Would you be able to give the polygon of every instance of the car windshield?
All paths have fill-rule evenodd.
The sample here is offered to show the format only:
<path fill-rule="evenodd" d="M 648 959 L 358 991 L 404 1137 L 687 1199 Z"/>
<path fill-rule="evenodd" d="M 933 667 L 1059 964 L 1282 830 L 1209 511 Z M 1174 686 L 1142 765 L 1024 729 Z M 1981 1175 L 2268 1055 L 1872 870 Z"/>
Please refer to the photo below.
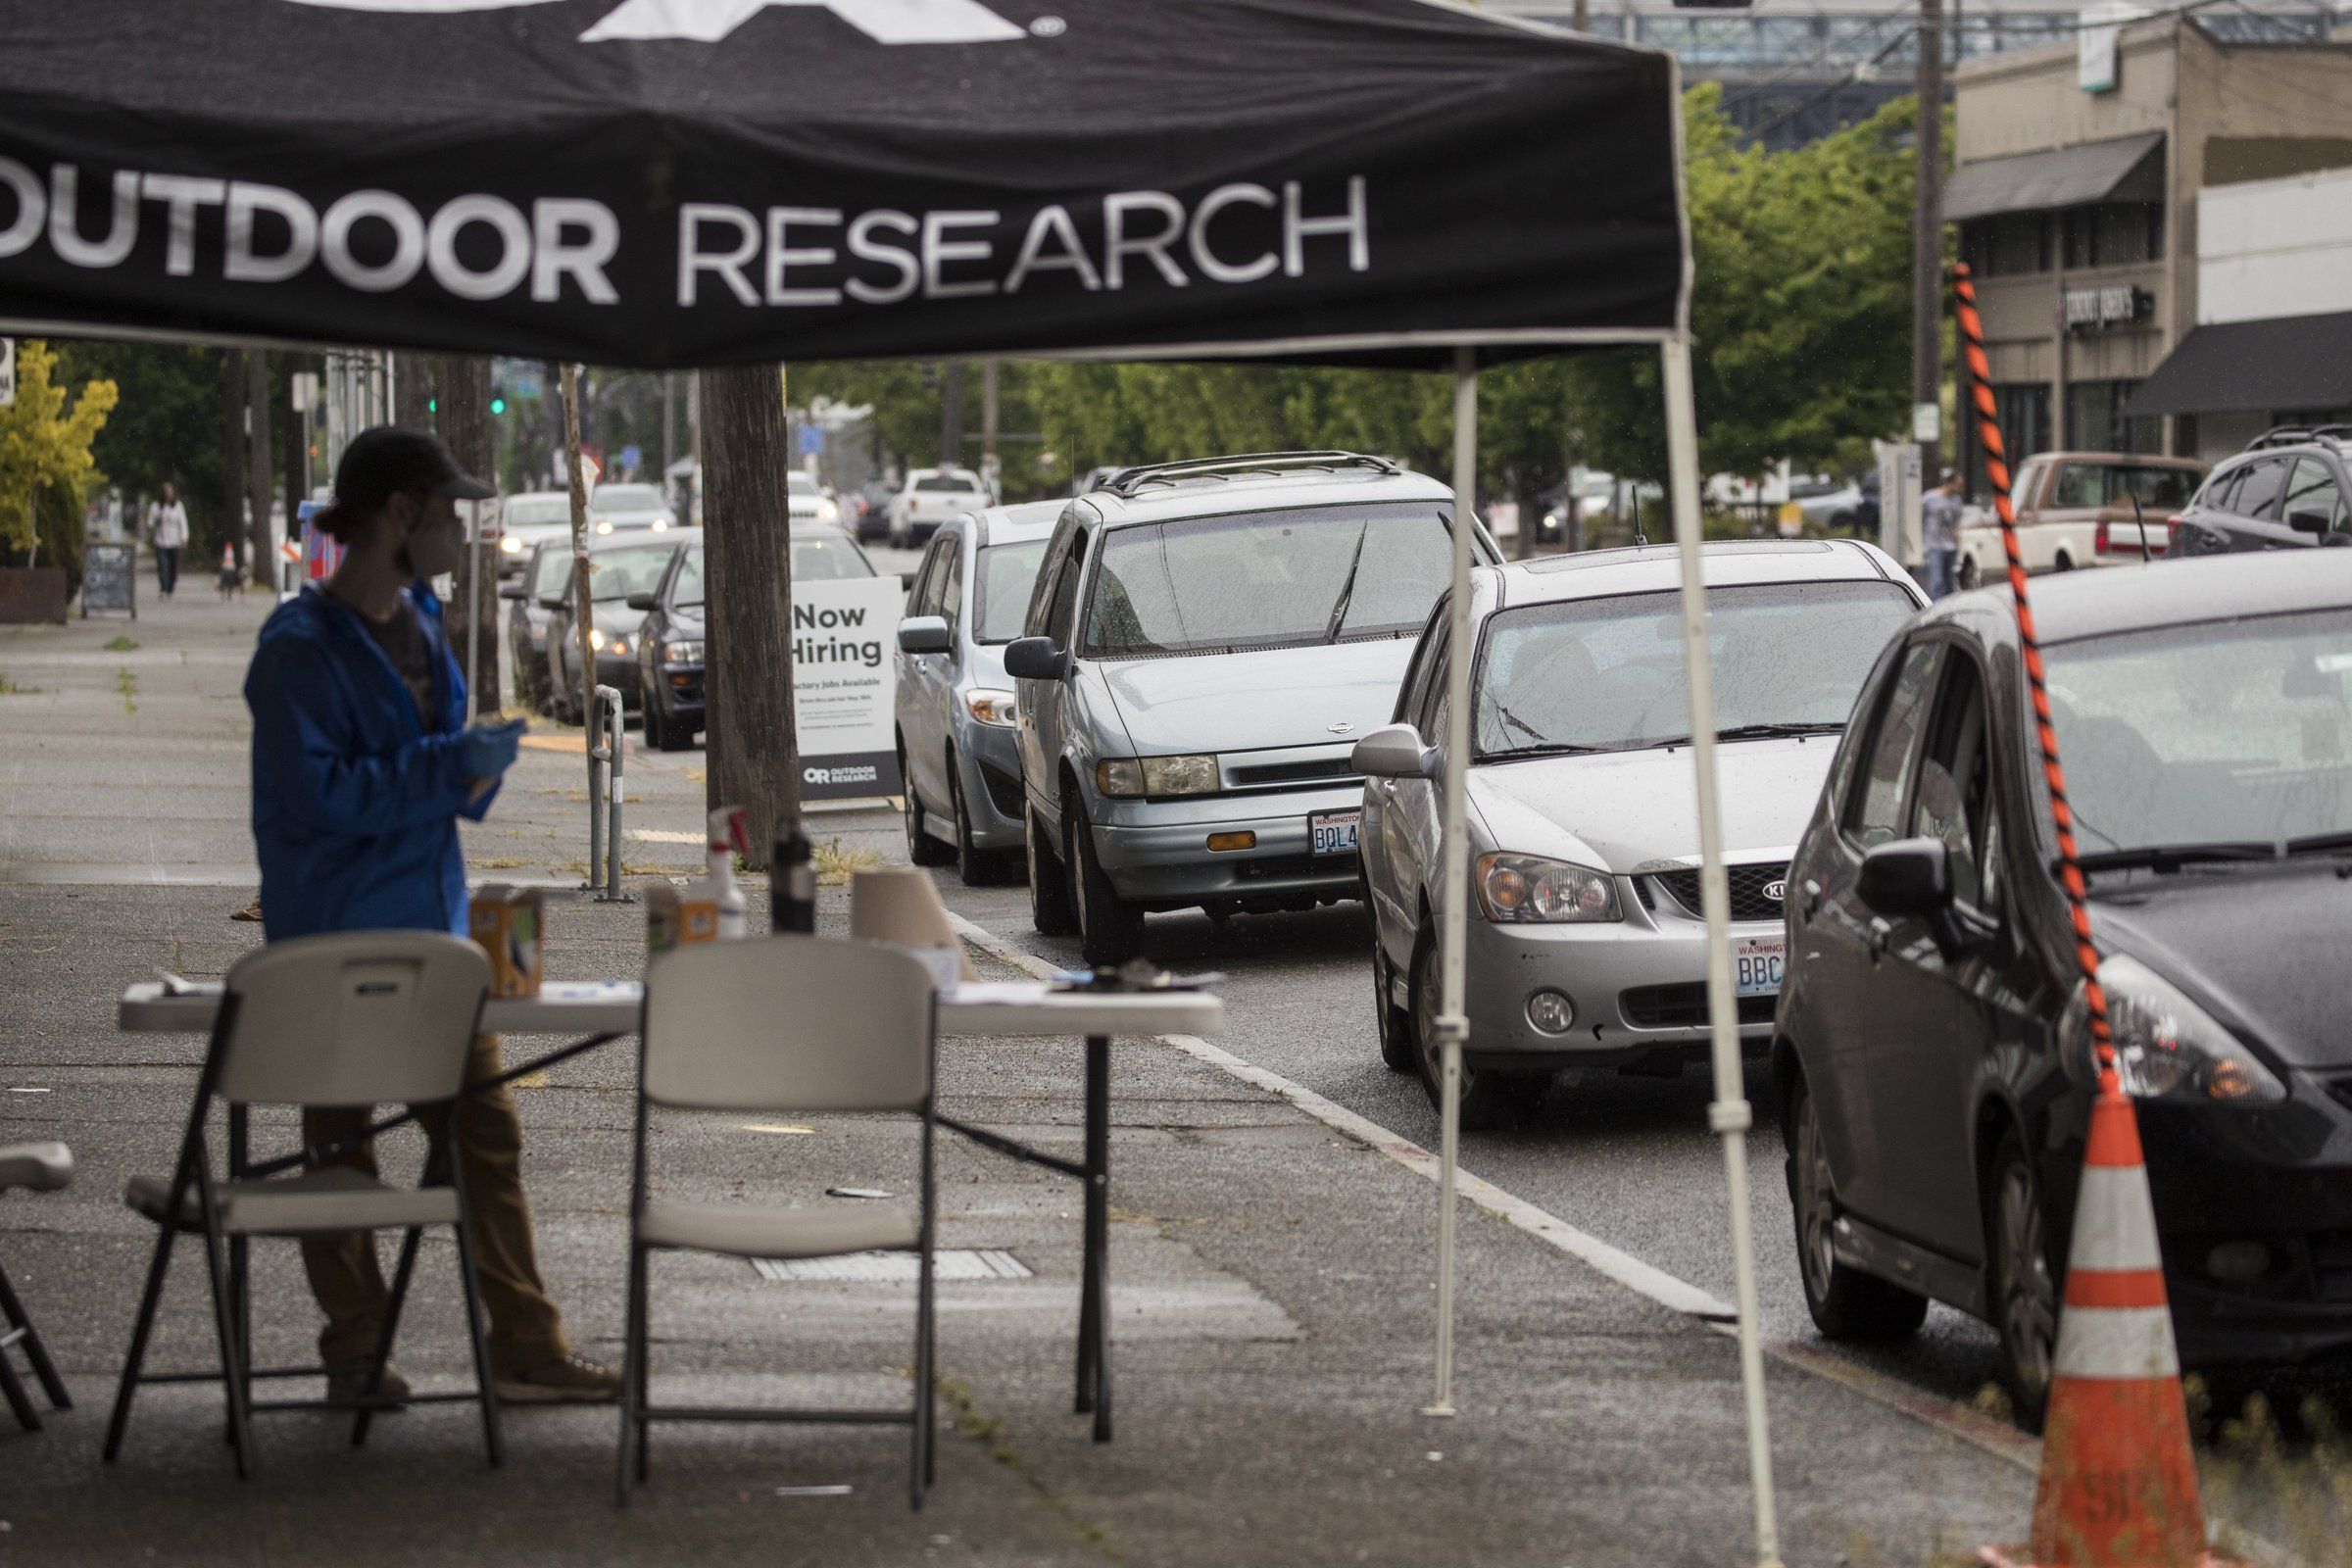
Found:
<path fill-rule="evenodd" d="M 540 552 L 534 575 L 532 591 L 534 598 L 565 592 L 573 558 L 567 545 L 564 549 L 546 548 Z"/>
<path fill-rule="evenodd" d="M 2192 626 L 2173 626 L 2058 643 L 2045 650 L 2051 707 L 2081 851 L 2086 855 L 2178 846 L 2248 843 L 2266 845 L 2352 831 L 2352 610 L 2334 609 Z"/>
<path fill-rule="evenodd" d="M 986 644 L 1007 643 L 1020 635 L 1037 575 L 1050 541 L 1041 539 L 1032 542 L 993 546 L 980 550 L 973 599 L 977 612 L 976 641 Z"/>
<path fill-rule="evenodd" d="M 795 581 L 874 577 L 876 572 L 870 561 L 845 536 L 796 537 L 792 542 L 791 573 Z"/>
<path fill-rule="evenodd" d="M 661 491 L 652 485 L 638 484 L 613 484 L 598 486 L 590 501 L 590 511 L 601 514 L 666 510 L 666 503 Z"/>
<path fill-rule="evenodd" d="M 705 601 L 704 572 L 704 552 L 700 546 L 688 550 L 672 588 L 671 603 L 677 609 L 701 609 Z"/>
<path fill-rule="evenodd" d="M 918 493 L 977 493 L 981 488 L 977 479 L 970 476 L 957 474 L 938 474 L 917 477 L 911 488 Z"/>
<path fill-rule="evenodd" d="M 664 545 L 596 552 L 589 557 L 591 599 L 600 603 L 623 600 L 633 593 L 656 591 L 674 548 Z"/>
<path fill-rule="evenodd" d="M 503 523 L 507 527 L 568 523 L 570 516 L 568 497 L 549 496 L 545 497 L 518 497 L 510 499 L 503 508 Z"/>
<path fill-rule="evenodd" d="M 1189 518 L 1117 529 L 1103 547 L 1087 624 L 1086 652 L 1097 658 L 1121 658 L 1295 646 L 1418 631 L 1448 578 L 1451 545 L 1446 520 L 1433 505 L 1408 503 L 1373 508 L 1331 508 Z"/>
<path fill-rule="evenodd" d="M 1527 606 L 1495 612 L 1487 622 L 1477 682 L 1474 750 L 1480 758 L 1567 749 L 1629 750 L 1684 740 L 1691 728 L 1679 591 L 1666 591 Z M 1874 661 L 1913 610 L 1913 601 L 1890 583 L 1827 581 L 1719 587 L 1707 591 L 1708 634 L 1718 733 L 1824 732 L 1842 727 Z"/>

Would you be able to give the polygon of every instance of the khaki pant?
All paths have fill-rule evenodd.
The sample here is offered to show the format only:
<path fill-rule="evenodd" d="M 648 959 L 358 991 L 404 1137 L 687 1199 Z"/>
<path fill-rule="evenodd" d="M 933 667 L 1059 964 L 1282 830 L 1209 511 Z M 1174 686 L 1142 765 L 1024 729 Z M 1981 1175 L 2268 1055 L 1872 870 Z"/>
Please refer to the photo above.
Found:
<path fill-rule="evenodd" d="M 463 1096 L 456 1118 L 456 1139 L 466 1189 L 478 1290 L 488 1313 L 490 1361 L 500 1375 L 526 1372 L 570 1353 L 558 1309 L 545 1291 L 536 1266 L 529 1205 L 520 1181 L 520 1127 L 512 1095 L 504 1084 Z M 372 1233 L 306 1236 L 300 1246 L 311 1288 L 328 1319 L 318 1341 L 323 1361 L 330 1366 L 368 1360 L 374 1354 L 390 1299 Z M 305 1143 L 313 1147 L 356 1136 L 371 1117 L 363 1107 L 305 1107 L 302 1120 Z M 501 1036 L 483 1033 L 473 1039 L 465 1075 L 469 1083 L 501 1072 Z M 371 1143 L 362 1143 L 333 1160 L 374 1175 L 376 1168 Z"/>

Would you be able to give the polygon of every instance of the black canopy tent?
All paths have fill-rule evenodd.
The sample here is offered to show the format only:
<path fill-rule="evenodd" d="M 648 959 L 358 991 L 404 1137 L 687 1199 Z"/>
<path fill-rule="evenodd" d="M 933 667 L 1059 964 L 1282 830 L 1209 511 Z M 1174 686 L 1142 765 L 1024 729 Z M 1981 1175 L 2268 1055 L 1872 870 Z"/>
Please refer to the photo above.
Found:
<path fill-rule="evenodd" d="M 1454 370 L 1456 506 L 1471 503 L 1478 367 L 1579 345 L 1646 344 L 1660 351 L 1694 736 L 1716 1085 L 1712 1126 L 1723 1137 L 1760 1560 L 1778 1559 L 1748 1228 L 1743 1100 L 1730 973 L 1704 612 L 1677 74 L 1668 55 L 1492 18 L 1438 0 L 178 0 L 0 1 L 0 330 L 410 347 L 672 368 L 854 357 L 1247 358 Z M 1451 661 L 1442 1004 L 1445 1067 L 1437 1412 L 1450 1414 L 1451 1254 L 1466 899 L 1469 660 Z M 1456 528 L 1451 647 L 1468 645 L 1468 529 Z"/>

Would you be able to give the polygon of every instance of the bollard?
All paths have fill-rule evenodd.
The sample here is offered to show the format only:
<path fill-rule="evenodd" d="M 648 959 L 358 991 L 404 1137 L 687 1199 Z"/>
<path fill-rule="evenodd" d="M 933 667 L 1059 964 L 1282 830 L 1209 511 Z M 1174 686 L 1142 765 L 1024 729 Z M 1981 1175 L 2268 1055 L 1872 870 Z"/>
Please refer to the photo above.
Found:
<path fill-rule="evenodd" d="M 600 737 L 603 724 L 604 709 L 600 696 L 592 695 L 583 711 L 584 743 L 588 759 L 590 821 L 589 853 L 581 891 L 595 893 L 600 885 L 604 856 L 603 838 L 606 819 L 603 807 L 604 782 L 608 754 Z"/>
<path fill-rule="evenodd" d="M 609 808 L 607 833 L 607 887 L 599 902 L 632 902 L 622 893 L 623 826 L 625 742 L 623 696 L 616 688 L 601 687 L 598 694 L 609 706 L 609 722 L 606 731 L 609 757 L 606 775 Z"/>
<path fill-rule="evenodd" d="M 770 865 L 771 905 L 771 934 L 813 934 L 815 929 L 815 878 L 810 842 L 796 817 L 779 820 L 773 842 Z"/>
<path fill-rule="evenodd" d="M 601 903 L 630 903 L 634 900 L 621 890 L 622 855 L 622 811 L 625 746 L 623 697 L 615 687 L 597 686 L 588 710 L 586 738 L 591 766 L 591 825 L 588 875 L 582 887 Z"/>

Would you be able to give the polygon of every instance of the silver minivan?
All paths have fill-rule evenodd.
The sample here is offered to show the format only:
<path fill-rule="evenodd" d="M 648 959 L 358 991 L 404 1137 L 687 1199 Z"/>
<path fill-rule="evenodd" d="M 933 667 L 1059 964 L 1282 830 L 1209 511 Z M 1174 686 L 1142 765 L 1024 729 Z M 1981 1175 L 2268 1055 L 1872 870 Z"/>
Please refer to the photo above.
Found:
<path fill-rule="evenodd" d="M 1004 655 L 1016 691 L 1033 922 L 1042 933 L 1077 933 L 1089 963 L 1119 962 L 1139 949 L 1146 911 L 1201 906 L 1215 919 L 1240 911 L 1298 908 L 1357 898 L 1361 780 L 1348 756 L 1354 739 L 1386 721 L 1414 640 L 1449 578 L 1454 504 L 1448 487 L 1379 457 L 1299 452 L 1131 467 L 1066 505 L 1055 524 L 1019 639 Z M 1475 560 L 1494 561 L 1494 545 L 1473 523 Z"/>
<path fill-rule="evenodd" d="M 967 885 L 989 881 L 1005 860 L 1016 864 L 1024 834 L 1014 695 L 1004 665 L 1003 649 L 1021 633 L 1035 578 L 1064 502 L 1051 501 L 961 514 L 940 525 L 913 578 L 900 629 L 895 712 L 908 856 L 917 866 L 954 862 Z"/>

